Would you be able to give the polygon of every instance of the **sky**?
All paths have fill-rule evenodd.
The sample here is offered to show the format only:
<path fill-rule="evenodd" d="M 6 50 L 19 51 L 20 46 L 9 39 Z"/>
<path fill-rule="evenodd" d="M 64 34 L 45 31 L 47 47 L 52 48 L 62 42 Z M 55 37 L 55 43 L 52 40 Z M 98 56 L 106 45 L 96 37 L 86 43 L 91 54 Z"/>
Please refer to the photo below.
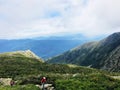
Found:
<path fill-rule="evenodd" d="M 0 0 L 0 39 L 13 39 L 28 38 L 46 36 L 57 36 L 66 35 L 77 34 L 81 34 L 88 37 L 95 37 L 103 35 L 107 35 L 111 34 L 115 32 L 120 32 L 120 0 Z"/>

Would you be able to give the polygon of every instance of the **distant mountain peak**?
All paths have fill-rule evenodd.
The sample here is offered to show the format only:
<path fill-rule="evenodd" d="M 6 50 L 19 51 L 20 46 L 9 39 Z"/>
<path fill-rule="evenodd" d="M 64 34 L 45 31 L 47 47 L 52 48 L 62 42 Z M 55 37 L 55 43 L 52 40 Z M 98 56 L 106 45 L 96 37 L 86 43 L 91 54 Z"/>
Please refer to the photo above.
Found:
<path fill-rule="evenodd" d="M 116 39 L 120 39 L 120 32 L 115 32 L 117 33 L 114 33 L 107 37 L 107 39 L 113 39 L 111 40 Z"/>
<path fill-rule="evenodd" d="M 102 46 L 107 45 L 116 44 L 116 42 L 119 46 L 120 36 L 120 32 L 115 32 L 117 33 L 114 33 L 110 35 L 104 39 L 100 41 L 100 42 Z"/>

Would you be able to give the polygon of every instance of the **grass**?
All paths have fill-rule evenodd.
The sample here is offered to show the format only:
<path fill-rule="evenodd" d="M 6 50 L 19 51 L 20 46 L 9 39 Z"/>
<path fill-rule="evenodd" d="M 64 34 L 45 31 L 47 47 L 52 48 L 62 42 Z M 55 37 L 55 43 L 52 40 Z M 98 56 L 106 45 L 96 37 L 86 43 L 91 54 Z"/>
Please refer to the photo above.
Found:
<path fill-rule="evenodd" d="M 28 85 L 17 85 L 10 87 L 12 86 L 2 86 L 1 85 L 0 90 L 41 90 L 39 88 L 34 85 L 30 84 Z"/>
<path fill-rule="evenodd" d="M 39 88 L 34 85 L 39 84 L 41 84 L 40 81 L 43 76 L 46 76 L 47 78 L 47 83 L 49 83 L 53 85 L 56 89 L 57 90 L 119 90 L 120 88 L 120 80 L 117 80 L 109 76 L 119 76 L 120 74 L 120 73 L 116 73 L 112 72 L 112 73 L 95 69 L 78 66 L 74 65 L 58 64 L 50 64 L 41 62 L 35 59 L 17 55 L 18 56 L 0 56 L 0 77 L 9 78 L 13 78 L 18 83 L 13 87 L 0 85 L 0 90 L 40 90 Z"/>

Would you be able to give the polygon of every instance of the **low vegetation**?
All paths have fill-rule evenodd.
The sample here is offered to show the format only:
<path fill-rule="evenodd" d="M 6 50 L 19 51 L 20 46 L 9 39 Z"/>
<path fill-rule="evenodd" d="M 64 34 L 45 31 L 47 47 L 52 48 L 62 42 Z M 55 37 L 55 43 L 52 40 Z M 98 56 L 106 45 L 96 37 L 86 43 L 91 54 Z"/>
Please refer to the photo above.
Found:
<path fill-rule="evenodd" d="M 12 87 L 10 86 L 2 86 L 1 85 L 0 90 L 41 90 L 39 88 L 34 85 L 30 84 L 28 85 L 16 85 Z"/>
<path fill-rule="evenodd" d="M 11 87 L 12 86 L 5 86 L 1 84 L 0 85 L 0 90 L 40 90 L 39 88 L 34 85 L 41 85 L 40 81 L 43 76 L 46 76 L 47 78 L 47 83 L 48 83 L 52 84 L 53 88 L 54 86 L 56 90 L 119 90 L 120 88 L 120 80 L 115 79 L 110 76 L 119 76 L 120 74 L 120 73 L 112 73 L 104 71 L 102 71 L 90 68 L 82 67 L 73 65 L 59 64 L 50 64 L 41 62 L 38 60 L 33 58 L 29 58 L 21 55 L 20 54 L 15 56 L 0 56 L 0 77 L 3 78 L 11 78 L 16 82 L 15 86 Z"/>

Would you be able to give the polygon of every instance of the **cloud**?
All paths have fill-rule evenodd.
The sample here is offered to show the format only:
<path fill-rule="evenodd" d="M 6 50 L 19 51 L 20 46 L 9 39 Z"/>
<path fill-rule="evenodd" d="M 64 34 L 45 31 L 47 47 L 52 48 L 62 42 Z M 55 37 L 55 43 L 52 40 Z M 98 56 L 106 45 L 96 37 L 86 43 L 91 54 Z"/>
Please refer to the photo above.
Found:
<path fill-rule="evenodd" d="M 79 33 L 85 35 L 89 37 L 94 37 L 107 34 L 110 34 L 114 32 L 119 32 L 120 30 L 120 4 L 119 6 L 120 1 L 118 0 L 0 0 L 0 38 L 5 38 L 9 39 L 16 38 L 27 38 L 31 37 L 48 36 L 58 35 L 69 34 L 74 34 Z"/>
<path fill-rule="evenodd" d="M 88 36 L 95 36 L 103 34 L 109 34 L 111 33 L 120 31 L 120 27 L 119 23 L 120 19 L 119 14 L 120 16 L 120 10 L 119 12 L 120 7 L 119 5 L 120 1 L 118 0 L 104 0 L 106 1 L 102 0 L 89 0 L 87 4 L 87 6 L 83 7 L 80 16 L 78 13 L 80 12 L 80 9 L 77 13 L 77 10 L 73 11 L 77 14 L 73 15 L 71 21 L 69 18 L 71 25 L 67 24 L 71 26 L 67 26 L 70 27 L 75 32 L 76 29 L 76 32 L 80 32 Z"/>

